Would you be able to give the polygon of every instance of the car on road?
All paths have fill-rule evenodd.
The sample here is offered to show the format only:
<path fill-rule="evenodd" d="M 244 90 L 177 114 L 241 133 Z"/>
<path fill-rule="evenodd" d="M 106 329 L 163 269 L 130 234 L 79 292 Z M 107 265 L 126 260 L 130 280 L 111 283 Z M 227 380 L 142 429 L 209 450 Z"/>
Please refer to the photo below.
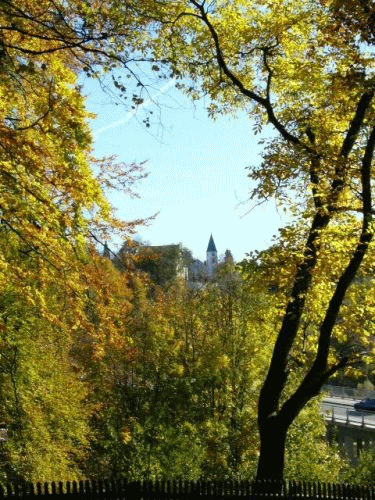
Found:
<path fill-rule="evenodd" d="M 355 410 L 359 410 L 374 411 L 375 413 L 375 399 L 367 398 L 366 398 L 354 404 L 354 405 Z"/>

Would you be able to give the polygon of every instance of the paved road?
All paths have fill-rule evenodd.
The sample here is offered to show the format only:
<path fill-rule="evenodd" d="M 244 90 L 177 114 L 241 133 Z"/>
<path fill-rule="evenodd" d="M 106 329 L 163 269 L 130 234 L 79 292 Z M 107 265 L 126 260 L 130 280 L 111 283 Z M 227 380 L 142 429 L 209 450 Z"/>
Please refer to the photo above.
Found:
<path fill-rule="evenodd" d="M 357 427 L 358 426 L 375 427 L 375 412 L 359 411 L 355 410 L 353 404 L 360 400 L 356 399 L 347 399 L 336 397 L 327 397 L 323 400 L 322 407 L 322 411 L 328 418 L 332 418 L 338 422 L 344 423 L 345 421 L 348 425 Z"/>

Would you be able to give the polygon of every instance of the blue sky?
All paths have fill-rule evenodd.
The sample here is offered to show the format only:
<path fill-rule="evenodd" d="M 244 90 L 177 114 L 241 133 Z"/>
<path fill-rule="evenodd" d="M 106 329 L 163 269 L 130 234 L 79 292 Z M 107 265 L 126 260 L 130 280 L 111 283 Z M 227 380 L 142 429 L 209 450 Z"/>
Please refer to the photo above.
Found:
<path fill-rule="evenodd" d="M 232 252 L 236 261 L 243 259 L 247 252 L 268 248 L 279 227 L 287 222 L 285 217 L 277 211 L 274 202 L 258 207 L 245 216 L 251 205 L 240 203 L 248 198 L 252 188 L 244 167 L 260 162 L 261 147 L 257 145 L 259 136 L 253 136 L 251 121 L 246 117 L 235 118 L 223 117 L 214 122 L 208 118 L 203 101 L 193 105 L 172 86 L 173 82 L 166 83 L 154 92 L 161 104 L 160 108 L 148 101 L 135 113 L 129 113 L 123 105 L 117 105 L 93 82 L 87 81 L 84 85 L 84 92 L 87 96 L 87 108 L 98 116 L 91 123 L 95 141 L 95 154 L 100 155 L 116 154 L 121 161 L 127 162 L 148 160 L 146 168 L 150 175 L 137 186 L 140 199 L 132 199 L 121 196 L 112 197 L 111 201 L 118 209 L 117 215 L 126 220 L 150 216 L 159 211 L 158 216 L 150 227 L 140 227 L 139 237 L 153 244 L 181 243 L 192 251 L 195 258 L 204 259 L 209 238 L 212 233 L 220 256 L 228 247 Z M 141 120 L 142 112 L 146 109 L 153 111 L 151 126 L 148 130 Z"/>

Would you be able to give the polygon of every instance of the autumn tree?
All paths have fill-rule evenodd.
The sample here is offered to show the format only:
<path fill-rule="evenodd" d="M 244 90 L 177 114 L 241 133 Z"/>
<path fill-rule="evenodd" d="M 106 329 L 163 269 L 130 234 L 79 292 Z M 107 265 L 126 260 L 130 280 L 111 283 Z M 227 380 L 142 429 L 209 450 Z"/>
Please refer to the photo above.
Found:
<path fill-rule="evenodd" d="M 251 326 L 255 320 L 248 312 L 256 309 L 259 315 L 271 313 L 254 307 L 254 302 L 261 303 L 260 296 L 249 298 L 237 279 L 231 288 L 227 279 L 222 288 L 213 287 L 200 291 L 188 289 L 182 281 L 171 284 L 167 291 L 157 288 L 150 295 L 150 285 L 139 277 L 133 279 L 131 309 L 127 316 L 127 327 L 131 340 L 122 349 L 112 348 L 99 362 L 95 378 L 100 389 L 96 392 L 101 410 L 96 419 L 97 444 L 93 446 L 91 458 L 88 463 L 92 473 L 132 479 L 153 478 L 210 479 L 249 478 L 253 473 L 257 448 L 255 403 L 261 380 L 258 371 L 264 372 L 264 355 L 259 348 L 263 340 L 252 335 Z"/>
<path fill-rule="evenodd" d="M 247 268 L 245 283 L 230 260 L 219 269 L 216 283 L 201 290 L 191 289 L 182 281 L 173 283 L 166 289 L 156 288 L 150 295 L 150 284 L 139 276 L 133 277 L 131 307 L 126 318 L 125 330 L 130 337 L 121 348 L 116 344 L 93 363 L 88 371 L 89 385 L 97 388 L 92 390 L 93 402 L 98 409 L 93 420 L 93 440 L 86 471 L 90 477 L 108 476 L 133 480 L 147 478 L 197 480 L 251 479 L 256 469 L 259 443 L 257 432 L 256 403 L 274 338 L 278 315 L 272 294 L 264 290 L 264 279 Z M 336 449 L 331 449 L 324 439 L 325 425 L 320 413 L 320 402 L 316 401 L 306 409 L 294 423 L 287 446 L 288 462 L 287 477 L 296 479 L 300 472 L 306 480 L 337 479 L 342 464 Z M 316 455 L 309 456 L 310 446 L 316 446 Z M 303 446 L 304 437 L 308 437 L 308 445 Z M 264 327 L 260 333 L 257 328 L 260 323 Z"/>
<path fill-rule="evenodd" d="M 73 331 L 89 331 L 98 347 L 107 347 L 118 330 L 106 312 L 113 310 L 109 296 L 94 289 L 97 281 L 91 271 L 88 238 L 103 235 L 113 227 L 133 229 L 114 220 L 103 193 L 102 186 L 127 185 L 134 171 L 126 168 L 122 177 L 105 161 L 96 179 L 90 167 L 91 140 L 77 75 L 81 70 L 92 76 L 119 64 L 126 67 L 128 75 L 137 77 L 137 64 L 149 60 L 156 75 L 176 78 L 178 86 L 194 98 L 209 96 L 209 114 L 247 112 L 254 118 L 256 132 L 268 121 L 278 133 L 266 143 L 263 164 L 248 171 L 251 178 L 259 183 L 252 196 L 262 201 L 273 196 L 290 207 L 301 221 L 289 234 L 296 244 L 292 262 L 287 264 L 293 275 L 285 298 L 284 311 L 267 376 L 259 398 L 258 417 L 261 444 L 257 478 L 282 478 L 287 432 L 298 415 L 330 376 L 351 362 L 350 356 L 330 351 L 333 334 L 347 335 L 343 322 L 349 315 L 350 304 L 343 304 L 344 298 L 366 255 L 368 268 L 372 267 L 372 254 L 368 251 L 372 236 L 372 161 L 375 138 L 373 123 L 373 64 L 363 14 L 360 24 L 351 22 L 356 6 L 350 1 L 339 24 L 333 10 L 342 3 L 313 0 L 302 3 L 295 0 L 216 2 L 180 0 L 165 2 L 83 2 L 77 1 L 60 2 L 1 2 L 1 95 L 0 125 L 2 130 L 0 161 L 2 186 L 0 205 L 3 231 L 14 240 L 14 252 L 1 254 L 2 283 L 13 282 L 16 291 L 28 301 L 37 301 L 41 315 L 50 325 L 63 318 Z M 294 388 L 292 348 L 300 344 L 301 327 L 310 309 L 316 314 L 309 333 L 312 355 L 307 360 Z M 338 266 L 330 281 L 318 270 L 331 265 L 327 230 L 339 227 L 335 248 Z M 46 292 L 54 282 L 69 313 L 61 316 L 57 309 L 49 310 Z M 126 94 L 127 88 L 114 76 L 117 89 Z M 131 98 L 133 107 L 143 101 L 137 92 Z M 337 323 L 343 305 L 348 308 Z"/>
<path fill-rule="evenodd" d="M 151 246 L 137 245 L 136 254 L 133 259 L 135 268 L 142 271 L 148 275 L 153 282 L 162 287 L 166 287 L 184 275 L 185 271 L 192 260 L 191 252 L 179 244 L 172 244 L 161 246 Z M 119 251 L 120 257 L 123 252 L 126 252 L 126 248 Z"/>
<path fill-rule="evenodd" d="M 335 30 L 340 33 L 340 36 L 345 36 L 345 32 L 347 31 L 349 38 L 352 36 L 353 31 L 357 33 L 360 36 L 361 40 L 371 45 L 375 44 L 375 8 L 371 0 L 351 1 L 336 0 L 329 2 L 322 0 L 322 5 L 328 5 L 334 15 L 333 24 Z"/>
<path fill-rule="evenodd" d="M 120 66 L 142 87 L 146 88 L 139 75 L 139 65 L 144 61 L 148 61 L 150 57 L 142 58 L 136 54 L 137 41 L 143 37 L 140 28 L 149 22 L 140 16 L 136 8 L 138 2 L 128 2 L 126 5 L 112 0 L 104 2 L 73 0 L 66 2 L 47 0 L 41 4 L 35 1 L 13 0 L 5 0 L 1 5 L 0 11 L 2 22 L 1 28 L 2 68 L 7 74 L 17 73 L 18 64 L 29 66 L 29 71 L 40 69 L 38 62 L 41 56 L 47 56 L 46 60 L 40 64 L 44 70 L 49 66 L 48 55 L 54 54 L 66 58 L 67 65 L 75 71 L 82 71 L 90 76 L 98 78 L 108 71 Z M 114 85 L 123 97 L 128 95 L 128 89 L 113 76 Z M 139 104 L 140 96 L 133 95 L 133 102 Z M 20 74 L 18 79 L 20 83 L 23 79 L 24 75 Z"/>
<path fill-rule="evenodd" d="M 90 241 L 92 235 L 99 239 L 112 227 L 124 230 L 125 224 L 117 224 L 104 197 L 100 180 L 96 179 L 90 169 L 90 134 L 86 123 L 82 97 L 74 86 L 75 75 L 54 58 L 54 106 L 39 123 L 19 131 L 7 119 L 7 113 L 24 120 L 50 91 L 38 86 L 31 73 L 28 100 L 20 89 L 10 89 L 4 82 L 1 87 L 4 96 L 2 121 L 3 140 L 0 155 L 2 187 L 0 198 L 1 216 L 0 233 L 1 279 L 0 330 L 1 378 L 1 393 L 4 401 L 2 419 L 8 427 L 8 439 L 3 448 L 8 452 L 6 469 L 2 475 L 3 482 L 13 479 L 36 480 L 80 477 L 90 434 L 89 421 L 91 410 L 85 403 L 88 391 L 82 380 L 82 367 L 72 355 L 73 345 L 88 343 L 94 356 L 98 356 L 106 346 L 120 341 L 121 319 L 127 309 L 126 275 L 119 290 L 103 262 L 98 262 L 97 250 Z"/>
<path fill-rule="evenodd" d="M 295 227 L 301 233 L 293 256 L 292 277 L 279 330 L 269 368 L 259 399 L 258 418 L 260 437 L 260 454 L 257 479 L 281 479 L 283 475 L 285 442 L 290 425 L 310 400 L 318 394 L 323 384 L 338 371 L 351 364 L 351 355 L 335 356 L 330 348 L 334 337 L 345 331 L 345 323 L 350 316 L 350 305 L 344 304 L 344 299 L 362 264 L 371 270 L 374 258 L 369 248 L 373 236 L 372 167 L 375 137 L 373 99 L 374 93 L 374 66 L 370 47 L 371 35 L 361 8 L 350 2 L 311 1 L 301 3 L 294 0 L 214 2 L 180 0 L 169 3 L 152 3 L 153 57 L 161 63 L 167 63 L 181 88 L 194 98 L 209 96 L 208 112 L 212 116 L 228 113 L 247 113 L 253 118 L 255 131 L 260 131 L 265 123 L 272 125 L 276 133 L 266 142 L 263 163 L 249 169 L 249 177 L 258 182 L 251 198 L 262 201 L 274 197 L 281 203 L 286 204 L 300 221 Z M 289 396 L 285 391 L 293 375 L 291 351 L 300 341 L 302 321 L 309 301 L 319 287 L 321 292 L 316 322 L 310 331 L 314 356 L 304 364 L 304 376 Z M 338 266 L 331 281 L 318 272 L 318 267 L 332 264 L 333 255 L 323 250 L 329 246 L 325 239 L 328 229 L 338 227 L 335 249 Z M 343 13 L 342 23 L 335 15 L 337 5 Z M 150 50 L 149 44 L 140 44 L 139 50 Z M 355 13 L 361 11 L 360 21 L 356 22 Z"/>
<path fill-rule="evenodd" d="M 80 378 L 81 373 L 73 367 L 70 352 L 72 343 L 70 311 L 63 290 L 59 290 L 54 281 L 48 279 L 41 259 L 25 255 L 17 235 L 10 232 L 2 225 L 0 231 L 0 249 L 9 269 L 2 273 L 2 281 L 0 303 L 0 389 L 2 401 L 1 420 L 7 429 L 7 439 L 2 445 L 3 460 L 0 469 L 0 480 L 3 484 L 10 481 L 14 482 L 63 479 L 69 475 L 79 478 L 81 465 L 85 457 L 89 433 L 88 419 L 91 408 L 85 404 L 87 388 Z M 22 279 L 13 275 L 11 271 L 21 273 Z"/>
<path fill-rule="evenodd" d="M 0 7 L 0 89 L 2 105 L 0 111 L 1 146 L 0 151 L 0 346 L 1 392 L 4 402 L 2 418 L 8 427 L 8 465 L 1 478 L 5 481 L 14 478 L 26 480 L 66 479 L 67 475 L 80 476 L 90 435 L 88 423 L 92 408 L 84 403 L 89 391 L 84 382 L 83 361 L 102 356 L 106 348 L 124 342 L 122 320 L 129 308 L 126 273 L 121 278 L 99 257 L 97 246 L 117 231 L 125 238 L 140 221 L 122 222 L 115 218 L 103 191 L 118 188 L 128 194 L 133 184 L 144 176 L 143 167 L 136 164 L 126 165 L 111 158 L 99 160 L 92 157 L 92 138 L 78 76 L 82 71 L 89 75 L 112 68 L 116 63 L 126 67 L 126 50 L 121 52 L 120 31 L 116 43 L 107 35 L 119 19 L 109 5 L 81 2 L 44 2 L 4 1 Z"/>

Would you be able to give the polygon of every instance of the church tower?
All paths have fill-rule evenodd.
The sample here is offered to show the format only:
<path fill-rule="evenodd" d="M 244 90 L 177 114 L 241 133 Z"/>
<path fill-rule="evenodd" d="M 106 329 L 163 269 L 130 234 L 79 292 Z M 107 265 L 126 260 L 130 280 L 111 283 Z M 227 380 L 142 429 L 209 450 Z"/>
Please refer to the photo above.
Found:
<path fill-rule="evenodd" d="M 206 253 L 206 270 L 208 279 L 211 279 L 214 275 L 217 269 L 218 264 L 217 251 L 213 238 L 212 234 L 211 234 L 208 245 Z"/>

